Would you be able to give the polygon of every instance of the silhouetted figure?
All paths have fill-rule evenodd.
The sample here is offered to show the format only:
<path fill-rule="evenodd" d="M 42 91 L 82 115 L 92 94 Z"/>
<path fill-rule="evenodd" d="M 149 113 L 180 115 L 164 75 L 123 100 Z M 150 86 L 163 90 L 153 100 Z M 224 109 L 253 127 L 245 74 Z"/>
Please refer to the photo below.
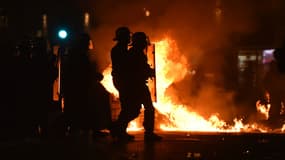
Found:
<path fill-rule="evenodd" d="M 131 113 L 129 113 L 130 108 L 133 107 L 130 103 L 130 98 L 129 98 L 132 93 L 129 91 L 129 87 L 128 80 L 130 75 L 129 74 L 130 72 L 128 66 L 129 63 L 128 46 L 130 42 L 130 31 L 128 27 L 123 26 L 118 28 L 117 28 L 115 32 L 115 37 L 113 40 L 117 42 L 113 48 L 111 49 L 112 71 L 112 78 L 114 86 L 115 86 L 119 93 L 120 102 L 121 110 L 117 120 L 113 123 L 111 130 L 112 137 L 116 137 L 122 140 L 133 140 L 134 136 L 128 134 L 126 131 L 128 124 L 131 120 L 135 118 L 135 116 L 131 117 L 130 118 Z"/>
<path fill-rule="evenodd" d="M 140 112 L 142 105 L 144 106 L 144 120 L 143 125 L 145 130 L 144 135 L 144 141 L 155 141 L 163 139 L 154 133 L 155 109 L 152 102 L 151 95 L 149 89 L 147 85 L 148 79 L 155 76 L 154 69 L 152 69 L 148 63 L 147 57 L 145 53 L 146 48 L 150 44 L 148 38 L 144 32 L 135 32 L 132 36 L 132 46 L 129 50 L 130 57 L 129 68 L 131 69 L 131 73 L 129 83 L 129 88 L 132 92 L 130 101 L 134 104 L 129 109 L 129 113 L 128 117 L 133 118 L 138 116 Z"/>
<path fill-rule="evenodd" d="M 32 38 L 28 38 L 19 45 L 14 58 L 15 69 L 13 79 L 14 77 L 14 83 L 15 99 L 16 103 L 15 104 L 16 110 L 15 114 L 17 115 L 19 131 L 21 132 L 24 137 L 32 137 L 40 135 L 43 135 L 47 133 L 48 113 L 48 107 L 51 102 L 49 92 L 52 86 L 51 83 L 52 79 L 45 43 L 43 39 Z"/>
<path fill-rule="evenodd" d="M 17 118 L 17 122 L 15 127 L 17 128 L 19 132 L 19 136 L 22 138 L 28 136 L 27 130 L 29 130 L 29 136 L 31 133 L 31 127 L 29 126 L 31 123 L 29 119 L 31 118 L 31 114 L 32 110 L 31 105 L 32 98 L 31 91 L 31 78 L 32 80 L 31 73 L 31 60 L 29 56 L 29 54 L 28 45 L 23 42 L 22 43 L 17 45 L 16 47 L 15 56 L 13 62 L 15 68 L 13 78 L 14 78 L 14 82 L 13 87 L 14 85 L 15 109 L 15 114 Z"/>
<path fill-rule="evenodd" d="M 64 101 L 64 112 L 68 127 L 71 127 L 71 132 L 79 132 L 80 128 L 81 128 L 87 107 L 88 88 L 91 83 L 91 77 L 90 79 L 91 74 L 89 61 L 88 56 L 88 49 L 89 39 L 81 39 L 80 37 L 76 37 L 73 42 L 69 51 L 67 55 L 63 55 L 62 62 L 62 81 L 61 79 Z"/>
<path fill-rule="evenodd" d="M 13 62 L 13 55 L 14 47 L 15 49 L 14 43 L 10 38 L 9 34 L 8 29 L 0 28 L 0 50 L 1 54 L 0 67 L 0 72 L 1 76 L 0 81 L 2 85 L 1 90 L 2 94 L 0 100 L 1 111 L 0 116 L 0 131 L 1 129 L 0 136 L 0 141 L 3 140 L 7 140 L 11 138 L 15 138 L 16 135 L 18 130 L 16 126 L 17 124 L 17 120 L 15 102 L 15 84 L 14 86 L 15 78 L 14 79 L 15 71 L 15 65 Z"/>
<path fill-rule="evenodd" d="M 160 140 L 161 137 L 153 133 L 154 129 L 154 112 L 155 110 L 152 103 L 150 92 L 147 85 L 147 79 L 154 76 L 154 70 L 150 68 L 149 64 L 147 62 L 147 58 L 144 52 L 148 45 L 147 36 L 142 32 L 138 32 L 133 35 L 132 40 L 132 48 L 127 50 L 130 38 L 129 36 L 130 34 L 128 28 L 119 28 L 116 32 L 116 38 L 118 42 L 112 50 L 111 53 L 113 69 L 112 75 L 113 77 L 113 82 L 115 86 L 119 92 L 121 107 L 121 111 L 116 122 L 114 123 L 114 127 L 111 133 L 116 136 L 120 139 L 129 141 L 134 139 L 134 136 L 127 134 L 126 131 L 129 122 L 138 117 L 140 113 L 141 108 L 143 103 L 145 109 L 144 114 L 144 121 L 143 125 L 145 129 L 145 140 Z"/>
<path fill-rule="evenodd" d="M 46 40 L 41 38 L 36 38 L 38 39 L 35 39 L 34 53 L 32 53 L 32 74 L 32 82 L 33 94 L 32 92 L 33 98 L 34 98 L 33 103 L 35 114 L 36 121 L 34 125 L 34 127 L 36 127 L 38 134 L 45 137 L 48 135 L 48 113 L 52 103 L 52 95 L 53 83 L 56 77 L 56 71 L 57 73 L 55 66 L 53 66 L 52 61 L 48 52 L 47 51 Z"/>
<path fill-rule="evenodd" d="M 111 122 L 111 117 L 109 99 L 109 93 L 105 89 L 99 82 L 104 78 L 101 74 L 97 72 L 96 66 L 92 66 L 89 55 L 89 44 L 90 38 L 88 34 L 84 33 L 79 35 L 78 35 L 63 63 L 63 75 L 62 79 L 64 102 L 64 111 L 67 123 L 71 128 L 71 133 L 78 133 L 78 131 L 83 130 L 87 131 L 87 130 L 91 129 L 97 134 L 101 129 L 105 129 L 109 127 Z"/>
<path fill-rule="evenodd" d="M 111 110 L 110 98 L 110 94 L 104 87 L 100 82 L 103 78 L 103 75 L 98 72 L 94 71 L 92 75 L 92 82 L 90 88 L 89 86 L 88 99 L 88 105 L 85 125 L 85 129 L 91 129 L 93 132 L 93 138 L 101 137 L 106 135 L 107 134 L 101 131 L 105 129 L 110 129 L 111 123 L 112 123 Z"/>
<path fill-rule="evenodd" d="M 285 66 L 284 68 L 285 60 L 285 52 L 284 48 L 279 48 L 281 49 L 276 49 L 273 54 L 275 59 L 271 62 L 269 70 L 265 76 L 264 81 L 264 86 L 265 94 L 267 93 L 269 94 L 268 101 L 271 105 L 269 113 L 269 119 L 268 119 L 271 126 L 271 127 L 276 128 L 280 128 L 283 123 L 282 116 L 280 116 L 285 114 L 281 112 L 283 111 L 284 113 L 285 98 L 285 88 L 284 84 L 285 80 Z"/>

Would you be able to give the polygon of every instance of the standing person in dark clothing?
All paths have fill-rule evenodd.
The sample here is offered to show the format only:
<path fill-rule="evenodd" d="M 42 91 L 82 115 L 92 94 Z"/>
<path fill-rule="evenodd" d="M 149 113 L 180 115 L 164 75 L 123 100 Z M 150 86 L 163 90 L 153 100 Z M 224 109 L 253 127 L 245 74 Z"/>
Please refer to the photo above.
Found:
<path fill-rule="evenodd" d="M 14 82 L 16 81 L 14 75 L 15 77 L 15 66 L 13 63 L 13 56 L 14 44 L 12 40 L 8 39 L 10 32 L 8 32 L 8 29 L 0 28 L 0 48 L 1 52 L 0 69 L 1 77 L 0 81 L 2 85 L 1 90 L 3 94 L 1 95 L 0 102 L 1 109 L 0 118 L 0 126 L 1 131 L 0 136 L 0 141 L 2 140 L 6 140 L 12 138 L 13 138 L 20 132 L 16 132 L 18 131 L 17 122 L 17 118 L 16 114 L 17 110 L 15 98 L 15 86 Z"/>
<path fill-rule="evenodd" d="M 130 42 L 130 31 L 128 27 L 123 26 L 116 29 L 114 41 L 117 41 L 116 45 L 111 49 L 112 71 L 113 84 L 118 91 L 120 100 L 121 110 L 117 120 L 113 123 L 111 130 L 111 135 L 116 137 L 122 140 L 133 140 L 134 136 L 128 134 L 126 131 L 128 124 L 131 120 L 135 118 L 135 115 L 134 117 L 130 117 L 129 110 L 131 104 L 129 103 L 129 99 L 128 99 L 131 93 L 130 91 L 129 93 L 128 78 L 129 74 L 128 63 L 129 63 L 128 58 L 128 46 Z"/>
<path fill-rule="evenodd" d="M 36 39 L 35 40 L 35 46 L 33 50 L 34 50 L 31 56 L 31 82 L 32 99 L 32 104 L 34 113 L 33 114 L 35 119 L 34 124 L 34 126 L 37 130 L 38 134 L 45 137 L 48 133 L 48 128 L 47 130 L 48 124 L 48 108 L 52 102 L 51 99 L 51 92 L 53 80 L 55 77 L 54 72 L 55 72 L 51 62 L 50 63 L 47 51 L 47 47 L 44 39 L 38 38 Z"/>
<path fill-rule="evenodd" d="M 282 115 L 284 115 L 285 93 L 285 88 L 284 84 L 285 78 L 285 66 L 284 68 L 285 60 L 285 48 L 283 47 L 284 48 L 276 49 L 273 54 L 274 58 L 274 59 L 270 64 L 270 68 L 268 72 L 266 74 L 264 80 L 264 87 L 265 95 L 269 95 L 267 102 L 271 105 L 269 112 L 269 120 L 268 118 L 271 127 L 274 128 L 279 128 L 283 125 Z"/>
<path fill-rule="evenodd" d="M 129 84 L 130 84 L 130 89 L 132 89 L 132 96 L 134 96 L 130 99 L 134 105 L 129 111 L 133 117 L 139 115 L 141 109 L 141 105 L 145 106 L 144 107 L 144 120 L 143 125 L 145 130 L 144 135 L 144 141 L 158 141 L 163 138 L 154 133 L 154 131 L 155 109 L 153 105 L 150 92 L 147 83 L 148 79 L 155 76 L 154 70 L 150 66 L 147 62 L 147 57 L 145 53 L 146 48 L 149 44 L 148 38 L 144 32 L 135 32 L 132 37 L 132 46 L 129 50 L 130 58 L 130 76 L 131 80 Z"/>
<path fill-rule="evenodd" d="M 22 42 L 14 58 L 15 69 L 14 76 L 15 80 L 13 84 L 15 88 L 15 96 L 16 102 L 15 106 L 17 109 L 16 113 L 19 120 L 18 124 L 23 136 L 28 138 L 33 137 L 37 135 L 47 135 L 48 113 L 48 107 L 51 102 L 49 93 L 52 86 L 52 78 L 50 65 L 47 54 L 45 44 L 43 39 L 34 38 L 30 38 Z"/>
<path fill-rule="evenodd" d="M 105 129 L 110 129 L 111 123 L 112 123 L 111 110 L 110 98 L 110 94 L 100 82 L 103 78 L 103 76 L 101 73 L 94 71 L 91 78 L 92 78 L 92 82 L 90 88 L 89 86 L 88 99 L 88 105 L 85 120 L 85 125 L 84 129 L 86 130 L 91 129 L 93 132 L 93 138 L 95 138 L 105 137 L 107 134 L 101 131 Z"/>
<path fill-rule="evenodd" d="M 117 41 L 116 45 L 112 48 L 111 52 L 112 68 L 112 74 L 114 86 L 120 91 L 120 89 L 124 89 L 127 76 L 128 76 L 127 70 L 128 56 L 128 46 L 130 42 L 130 32 L 129 28 L 125 27 L 119 27 L 116 31 L 116 35 L 114 39 L 112 40 Z"/>
<path fill-rule="evenodd" d="M 90 66 L 88 56 L 88 50 L 89 38 L 82 35 L 82 37 L 79 36 L 75 38 L 67 55 L 63 55 L 62 64 L 62 81 L 61 79 L 64 101 L 64 112 L 66 123 L 71 129 L 71 133 L 79 133 L 80 128 L 81 128 L 84 121 L 83 120 L 85 117 L 85 111 L 87 110 L 87 106 L 88 88 L 91 84 L 91 80 L 90 75 L 91 77 Z"/>
<path fill-rule="evenodd" d="M 64 111 L 67 119 L 67 123 L 71 128 L 71 133 L 79 133 L 80 130 L 85 131 L 93 130 L 93 136 L 97 137 L 102 135 L 100 130 L 109 128 L 111 124 L 111 117 L 109 93 L 102 85 L 100 82 L 103 78 L 103 75 L 97 71 L 97 66 L 92 63 L 90 59 L 90 55 L 89 48 L 90 38 L 88 34 L 84 33 L 78 36 L 74 44 L 66 58 L 64 66 L 63 75 L 63 92 L 65 105 L 64 106 Z"/>
<path fill-rule="evenodd" d="M 133 35 L 132 40 L 132 48 L 128 51 L 128 45 L 130 42 L 130 30 L 126 27 L 121 27 L 116 30 L 116 36 L 117 44 L 111 49 L 113 83 L 119 92 L 121 107 L 121 111 L 111 130 L 111 134 L 117 137 L 122 140 L 130 141 L 134 139 L 134 136 L 130 135 L 126 132 L 127 127 L 129 122 L 138 117 L 140 113 L 142 103 L 145 107 L 144 118 L 145 140 L 155 141 L 163 139 L 154 133 L 154 112 L 155 110 L 152 103 L 150 92 L 146 84 L 147 83 L 147 79 L 154 76 L 154 70 L 150 68 L 147 62 L 147 58 L 144 52 L 148 45 L 147 36 L 142 32 L 138 32 Z"/>

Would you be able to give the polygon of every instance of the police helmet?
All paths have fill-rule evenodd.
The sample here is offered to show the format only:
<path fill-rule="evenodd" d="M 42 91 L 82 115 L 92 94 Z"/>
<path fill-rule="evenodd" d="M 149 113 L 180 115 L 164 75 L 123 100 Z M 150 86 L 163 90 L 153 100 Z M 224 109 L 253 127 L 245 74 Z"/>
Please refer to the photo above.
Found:
<path fill-rule="evenodd" d="M 143 32 L 135 32 L 132 36 L 132 44 L 130 45 L 144 44 L 149 45 L 150 43 L 147 35 Z"/>
<path fill-rule="evenodd" d="M 131 31 L 130 33 L 130 31 L 128 27 L 123 26 L 118 28 L 117 28 L 115 32 L 115 38 L 114 36 L 113 40 L 116 41 L 122 40 L 129 39 Z"/>

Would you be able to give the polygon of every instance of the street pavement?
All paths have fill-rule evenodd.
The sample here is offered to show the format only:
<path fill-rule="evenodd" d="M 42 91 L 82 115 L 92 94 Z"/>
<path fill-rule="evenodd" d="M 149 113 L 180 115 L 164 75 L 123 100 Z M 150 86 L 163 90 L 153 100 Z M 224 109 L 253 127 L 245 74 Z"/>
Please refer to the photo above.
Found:
<path fill-rule="evenodd" d="M 87 133 L 75 136 L 70 136 L 44 139 L 34 138 L 2 141 L 0 144 L 0 160 L 7 160 L 11 159 L 19 160 L 23 159 L 32 160 L 219 160 L 223 159 L 228 160 L 285 160 L 285 134 L 251 133 L 224 133 L 190 132 L 156 132 L 163 137 L 163 140 L 158 142 L 146 142 L 144 141 L 142 132 L 131 132 L 129 133 L 135 135 L 135 140 L 131 142 L 118 142 L 113 140 L 110 136 L 94 138 Z"/>

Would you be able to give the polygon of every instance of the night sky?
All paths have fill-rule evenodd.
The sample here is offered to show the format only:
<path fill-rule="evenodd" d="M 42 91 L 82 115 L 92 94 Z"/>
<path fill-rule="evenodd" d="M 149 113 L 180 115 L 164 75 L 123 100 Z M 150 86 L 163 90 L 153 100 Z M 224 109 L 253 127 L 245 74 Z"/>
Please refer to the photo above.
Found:
<path fill-rule="evenodd" d="M 126 25 L 130 26 L 136 30 L 145 30 L 156 36 L 157 31 L 166 30 L 174 32 L 174 36 L 180 37 L 182 43 L 189 41 L 200 44 L 208 41 L 200 37 L 212 37 L 214 27 L 214 12 L 217 5 L 215 0 L 205 0 L 201 2 L 193 0 L 181 0 L 177 1 L 163 0 L 158 0 L 154 1 L 148 0 L 94 0 L 90 1 L 66 0 L 51 1 L 45 0 L 35 0 L 21 1 L 5 0 L 2 5 L 9 18 L 9 28 L 14 35 L 20 36 L 34 32 L 41 28 L 41 17 L 43 13 L 47 14 L 49 19 L 49 26 L 51 29 L 62 23 L 67 23 L 67 25 L 73 25 L 76 29 L 81 22 L 83 13 L 87 11 L 91 14 L 92 25 L 96 33 L 101 32 L 103 26 L 106 30 L 103 31 L 109 35 L 118 25 Z M 266 1 L 252 0 L 248 1 L 242 0 L 234 0 L 232 1 L 221 1 L 220 8 L 223 12 L 222 23 L 219 27 L 222 32 L 216 34 L 228 36 L 235 33 L 240 33 L 245 34 L 250 33 L 255 35 L 262 34 L 272 36 L 272 39 L 279 39 L 285 35 L 284 26 L 284 22 L 279 19 L 284 19 L 285 2 L 281 0 Z M 151 14 L 150 17 L 144 17 L 143 8 L 149 9 Z"/>
<path fill-rule="evenodd" d="M 84 12 L 89 12 L 91 16 L 91 24 L 92 26 L 91 35 L 97 47 L 97 51 L 103 55 L 108 52 L 112 44 L 112 39 L 114 35 L 114 31 L 118 26 L 125 25 L 130 27 L 132 31 L 146 31 L 153 41 L 160 38 L 165 34 L 169 34 L 177 41 L 179 48 L 183 48 L 185 53 L 192 53 L 194 48 L 205 47 L 203 46 L 211 47 L 215 46 L 219 43 L 229 42 L 233 39 L 238 39 L 245 36 L 245 40 L 239 41 L 245 43 L 254 43 L 261 45 L 278 46 L 285 37 L 285 24 L 283 20 L 285 16 L 285 0 L 274 0 L 270 1 L 262 0 L 244 0 L 222 1 L 218 6 L 214 0 L 205 0 L 201 1 L 191 0 L 181 0 L 177 1 L 169 0 L 103 0 L 78 1 L 74 0 L 57 0 L 56 2 L 45 0 L 38 1 L 34 0 L 22 1 L 4 0 L 3 6 L 9 18 L 9 37 L 21 38 L 28 34 L 34 33 L 41 28 L 41 17 L 43 13 L 48 15 L 49 34 L 52 35 L 57 26 L 65 24 L 71 26 L 77 30 L 82 26 L 82 17 Z M 221 24 L 217 25 L 215 17 L 215 8 L 219 7 L 222 11 L 222 15 Z M 143 10 L 147 8 L 150 12 L 150 16 L 146 17 Z"/>

